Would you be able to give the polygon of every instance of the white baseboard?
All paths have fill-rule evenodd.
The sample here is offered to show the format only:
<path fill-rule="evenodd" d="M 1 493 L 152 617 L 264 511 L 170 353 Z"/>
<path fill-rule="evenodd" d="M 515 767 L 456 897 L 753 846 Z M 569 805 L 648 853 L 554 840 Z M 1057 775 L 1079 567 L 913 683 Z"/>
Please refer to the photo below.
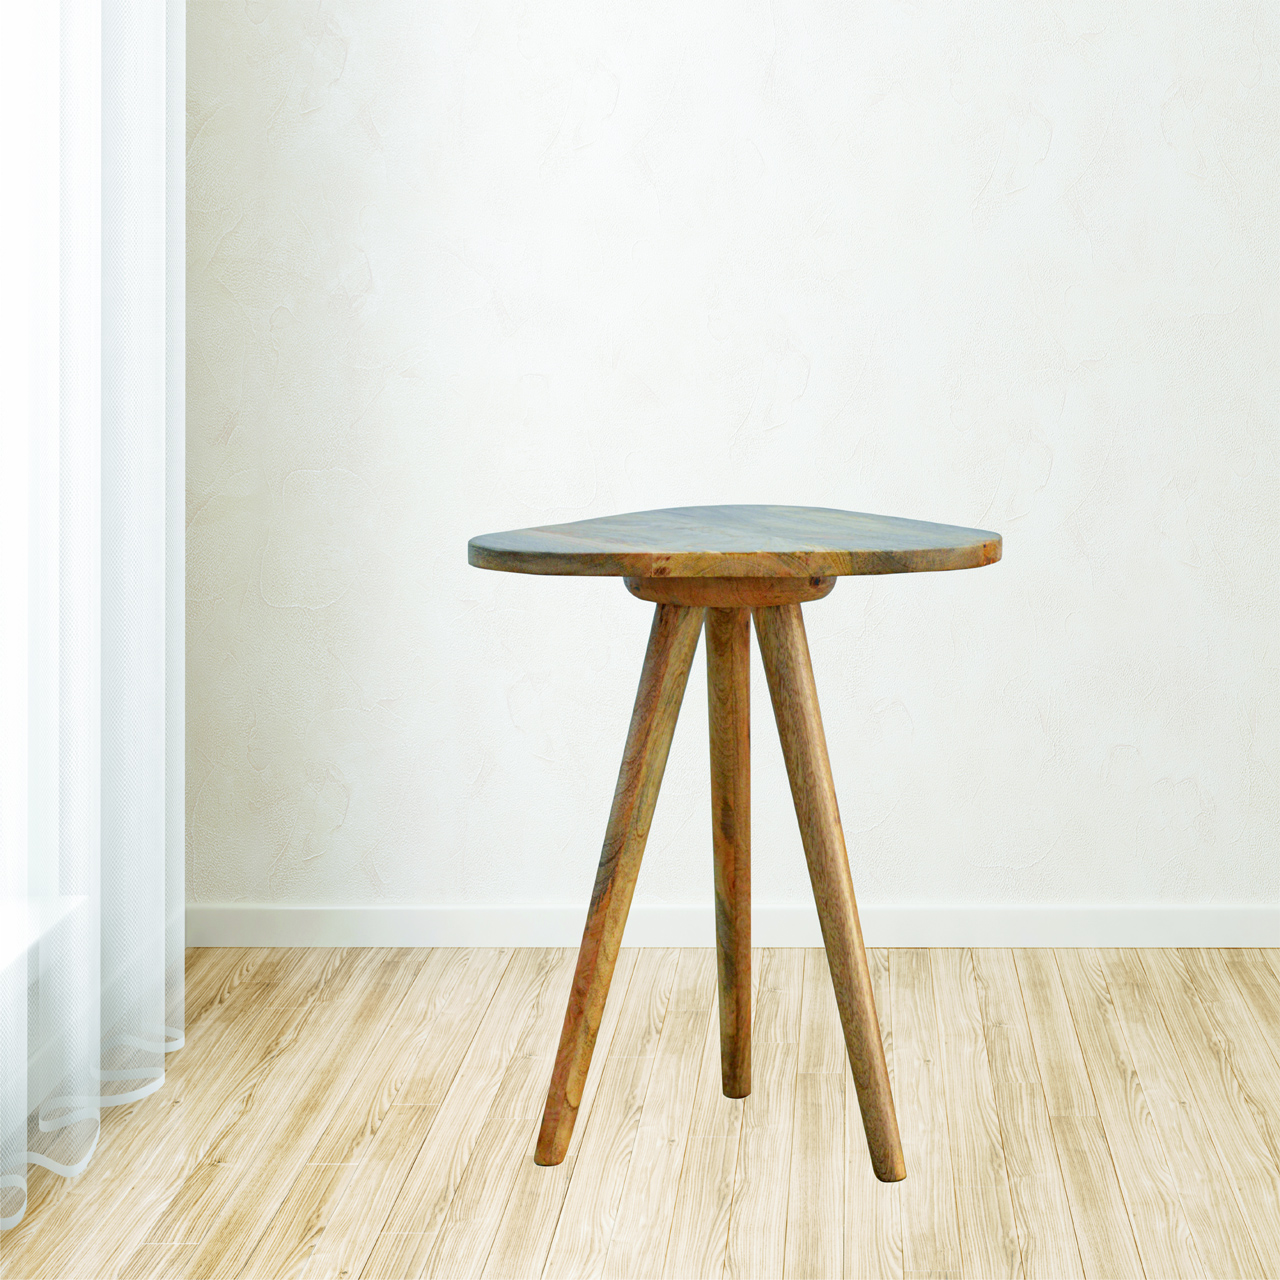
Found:
<path fill-rule="evenodd" d="M 867 945 L 905 947 L 1161 947 L 1280 947 L 1280 906 L 888 906 L 869 904 L 859 907 Z M 265 903 L 187 904 L 185 941 L 191 946 L 578 946 L 585 917 L 585 906 L 445 906 L 411 905 L 296 906 Z M 626 946 L 714 946 L 714 911 L 708 906 L 634 905 L 623 940 Z M 818 946 L 822 941 L 815 910 L 809 907 L 759 905 L 752 910 L 754 946 Z"/>

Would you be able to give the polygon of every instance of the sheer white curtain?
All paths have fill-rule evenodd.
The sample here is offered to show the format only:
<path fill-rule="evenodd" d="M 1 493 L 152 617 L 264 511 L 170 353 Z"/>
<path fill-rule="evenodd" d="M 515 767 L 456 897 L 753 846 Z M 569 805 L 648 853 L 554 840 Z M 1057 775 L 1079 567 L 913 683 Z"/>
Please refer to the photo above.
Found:
<path fill-rule="evenodd" d="M 101 1108 L 142 1099 L 163 1085 L 166 1053 L 181 1046 L 183 1034 L 183 102 L 183 6 L 163 0 L 0 0 L 0 521 L 0 1227 L 14 1226 L 25 1213 L 29 1165 L 74 1177 L 93 1159 Z"/>

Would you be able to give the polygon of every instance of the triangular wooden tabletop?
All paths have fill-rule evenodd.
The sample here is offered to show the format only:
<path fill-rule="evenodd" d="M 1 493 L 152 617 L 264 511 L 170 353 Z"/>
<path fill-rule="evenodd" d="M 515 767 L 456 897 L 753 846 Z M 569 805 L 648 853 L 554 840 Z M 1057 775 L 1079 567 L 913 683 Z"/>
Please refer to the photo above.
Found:
<path fill-rule="evenodd" d="M 811 507 L 748 505 L 724 505 L 662 509 L 480 535 L 468 543 L 469 564 L 482 568 L 534 574 L 647 577 L 784 577 L 833 576 L 945 570 L 979 567 L 1000 560 L 1002 540 L 995 532 L 894 517 Z"/>

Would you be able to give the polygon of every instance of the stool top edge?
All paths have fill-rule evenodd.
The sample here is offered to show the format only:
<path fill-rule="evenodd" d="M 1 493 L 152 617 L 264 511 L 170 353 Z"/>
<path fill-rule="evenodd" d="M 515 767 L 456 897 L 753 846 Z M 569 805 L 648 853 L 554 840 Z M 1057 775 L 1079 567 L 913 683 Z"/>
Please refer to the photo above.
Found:
<path fill-rule="evenodd" d="M 468 543 L 468 561 L 478 568 L 548 575 L 662 577 L 763 577 L 838 576 L 976 568 L 1001 559 L 1002 536 L 991 531 L 888 516 L 813 507 L 730 505 L 660 509 L 478 535 Z"/>

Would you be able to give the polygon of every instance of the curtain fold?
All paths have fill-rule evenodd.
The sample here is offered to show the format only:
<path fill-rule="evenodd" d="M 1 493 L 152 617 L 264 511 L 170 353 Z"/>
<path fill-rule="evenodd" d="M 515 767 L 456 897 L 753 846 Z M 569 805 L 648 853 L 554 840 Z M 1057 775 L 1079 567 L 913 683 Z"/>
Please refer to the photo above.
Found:
<path fill-rule="evenodd" d="M 73 1177 L 88 1167 L 98 1141 L 101 1108 L 139 1101 L 163 1085 L 166 1055 L 183 1039 L 183 300 L 182 115 L 184 36 L 181 5 L 160 0 L 75 0 L 25 7 L 6 0 L 0 74 L 5 173 L 18 176 L 10 191 L 31 193 L 4 228 L 6 247 L 28 249 L 24 263 L 5 268 L 2 308 L 25 341 L 3 372 L 22 385 L 4 427 L 11 467 L 0 502 L 10 513 L 0 539 L 8 614 L 3 619 L 3 809 L 0 820 L 0 1228 L 14 1227 L 25 1213 L 30 1165 Z M 157 1123 L 142 1108 L 133 1123 Z"/>

